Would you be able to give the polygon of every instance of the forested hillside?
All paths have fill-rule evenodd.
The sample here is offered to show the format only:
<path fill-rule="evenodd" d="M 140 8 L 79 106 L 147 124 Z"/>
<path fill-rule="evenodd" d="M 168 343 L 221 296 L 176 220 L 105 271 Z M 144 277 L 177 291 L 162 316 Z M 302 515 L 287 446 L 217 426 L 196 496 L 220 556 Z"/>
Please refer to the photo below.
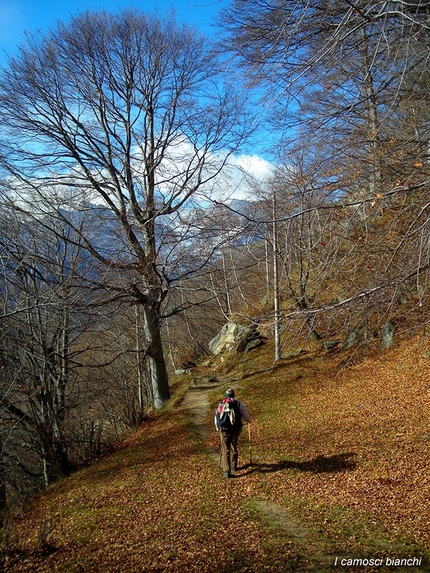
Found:
<path fill-rule="evenodd" d="M 3 530 L 3 565 L 8 573 L 28 571 L 151 572 L 291 572 L 328 573 L 335 570 L 377 572 L 427 572 L 430 554 L 429 411 L 430 407 L 429 362 L 430 339 L 422 333 L 390 350 L 373 353 L 358 364 L 339 373 L 339 363 L 348 353 L 327 354 L 309 345 L 298 358 L 282 361 L 272 369 L 273 346 L 267 345 L 239 357 L 233 352 L 203 362 L 193 372 L 175 379 L 171 408 L 154 414 L 134 433 L 125 438 L 114 451 L 56 484 L 26 507 L 10 515 Z M 213 409 L 227 386 L 233 385 L 252 415 L 251 442 L 245 429 L 240 440 L 239 468 L 233 479 L 225 479 L 218 465 L 219 438 L 213 427 Z M 205 410 L 198 398 L 204 395 L 210 399 L 202 434 L 189 422 L 196 416 L 200 419 Z M 192 410 L 183 409 L 183 392 L 192 379 Z M 219 387 L 208 391 L 207 373 Z"/>
<path fill-rule="evenodd" d="M 428 3 L 419 1 L 374 2 L 233 0 L 219 15 L 217 40 L 209 39 L 168 12 L 147 13 L 134 8 L 115 13 L 87 11 L 57 24 L 45 34 L 30 34 L 0 72 L 0 339 L 0 506 L 11 508 L 105 453 L 156 411 L 170 403 L 175 374 L 211 357 L 207 345 L 225 323 L 233 321 L 256 330 L 272 352 L 268 363 L 276 369 L 288 353 L 314 345 L 314 351 L 339 353 L 338 369 L 341 373 L 375 351 L 385 351 L 427 328 L 429 317 L 429 126 Z M 265 163 L 264 177 L 257 169 L 258 160 Z"/>

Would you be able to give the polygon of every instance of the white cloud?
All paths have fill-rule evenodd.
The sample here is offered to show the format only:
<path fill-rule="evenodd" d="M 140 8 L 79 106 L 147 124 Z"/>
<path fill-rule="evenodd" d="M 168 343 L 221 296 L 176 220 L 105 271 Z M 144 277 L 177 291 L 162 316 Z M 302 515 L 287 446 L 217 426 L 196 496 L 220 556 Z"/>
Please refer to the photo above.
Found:
<path fill-rule="evenodd" d="M 240 155 L 237 160 L 238 165 L 255 178 L 259 182 L 263 182 L 272 176 L 274 167 L 271 163 L 264 159 L 256 155 Z"/>
<path fill-rule="evenodd" d="M 254 187 L 263 186 L 274 174 L 274 165 L 256 154 L 250 155 L 233 155 L 228 158 L 223 168 L 222 166 L 227 158 L 221 154 L 206 152 L 204 162 L 203 173 L 198 172 L 201 161 L 201 154 L 197 152 L 192 144 L 185 137 L 180 139 L 166 151 L 157 175 L 157 190 L 166 197 L 177 192 L 184 184 L 184 179 L 194 172 L 194 176 L 188 181 L 184 190 L 201 178 L 209 180 L 198 191 L 195 198 L 204 202 L 211 197 L 221 201 L 227 201 L 233 199 L 252 199 L 255 195 Z M 144 169 L 143 165 L 139 167 L 140 157 L 140 150 L 135 148 L 136 174 Z"/>
<path fill-rule="evenodd" d="M 205 204 L 212 199 L 226 203 L 234 199 L 252 200 L 256 198 L 256 190 L 265 188 L 274 173 L 274 165 L 265 159 L 255 154 L 233 155 L 227 158 L 221 154 L 210 154 L 206 156 L 203 172 L 199 174 L 200 156 L 185 138 L 168 149 L 158 171 L 156 184 L 158 192 L 165 197 L 166 201 L 175 196 L 179 200 L 183 192 L 201 178 L 208 180 L 197 192 L 194 198 L 195 203 Z M 46 180 L 44 186 L 36 181 L 32 187 L 15 182 L 9 186 L 13 191 L 11 198 L 28 206 L 32 204 L 32 211 L 39 209 L 45 211 L 50 203 L 66 209 L 78 208 L 89 203 L 96 204 L 106 204 L 100 195 L 90 186 L 86 175 L 79 166 L 71 167 L 69 173 L 56 176 L 54 172 L 49 184 Z M 144 169 L 139 148 L 135 148 L 133 165 L 137 182 Z M 102 171 L 92 173 L 96 179 L 109 181 L 109 175 Z M 105 185 L 104 189 L 114 202 L 117 201 L 115 189 Z M 187 180 L 193 172 L 191 179 Z"/>
<path fill-rule="evenodd" d="M 221 199 L 225 200 L 234 199 L 245 199 L 249 200 L 255 198 L 255 188 L 264 187 L 274 173 L 274 165 L 257 155 L 241 155 L 237 156 L 232 156 L 229 160 L 225 173 L 221 176 L 223 180 L 222 188 L 217 180 Z"/>

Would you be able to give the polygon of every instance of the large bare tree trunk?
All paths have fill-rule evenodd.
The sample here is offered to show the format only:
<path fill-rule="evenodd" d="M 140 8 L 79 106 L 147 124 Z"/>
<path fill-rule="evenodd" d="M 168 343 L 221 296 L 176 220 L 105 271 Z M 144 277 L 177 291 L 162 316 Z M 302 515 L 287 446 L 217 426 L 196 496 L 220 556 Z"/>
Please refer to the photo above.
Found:
<path fill-rule="evenodd" d="M 153 396 L 153 402 L 156 409 L 162 408 L 170 397 L 168 379 L 166 365 L 163 353 L 162 343 L 160 331 L 160 320 L 157 308 L 153 305 L 148 303 L 144 305 L 144 329 L 147 346 L 147 358 L 148 370 Z"/>

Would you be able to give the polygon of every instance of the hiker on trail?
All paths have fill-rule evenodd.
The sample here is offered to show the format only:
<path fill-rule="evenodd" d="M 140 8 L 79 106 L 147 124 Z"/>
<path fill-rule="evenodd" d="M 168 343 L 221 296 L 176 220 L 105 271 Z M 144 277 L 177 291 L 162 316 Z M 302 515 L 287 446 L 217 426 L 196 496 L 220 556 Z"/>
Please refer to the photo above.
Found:
<path fill-rule="evenodd" d="M 214 421 L 216 429 L 220 434 L 221 446 L 221 465 L 224 477 L 230 478 L 232 473 L 237 472 L 238 452 L 238 440 L 241 430 L 243 421 L 250 423 L 251 418 L 243 404 L 235 399 L 235 391 L 230 388 L 226 390 L 226 396 L 218 406 L 215 412 L 215 416 Z"/>

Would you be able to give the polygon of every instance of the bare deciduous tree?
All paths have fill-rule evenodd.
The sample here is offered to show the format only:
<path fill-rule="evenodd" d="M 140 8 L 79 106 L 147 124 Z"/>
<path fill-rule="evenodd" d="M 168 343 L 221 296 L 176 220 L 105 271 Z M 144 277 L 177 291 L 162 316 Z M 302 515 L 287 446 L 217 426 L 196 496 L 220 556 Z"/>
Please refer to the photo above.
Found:
<path fill-rule="evenodd" d="M 160 309 L 172 281 L 162 248 L 171 249 L 168 220 L 189 208 L 193 199 L 201 192 L 200 199 L 210 191 L 210 185 L 241 142 L 250 124 L 243 120 L 244 106 L 234 89 L 223 82 L 216 59 L 204 40 L 188 26 L 176 24 L 172 16 L 160 17 L 130 10 L 115 14 L 86 12 L 57 27 L 42 38 L 30 36 L 0 76 L 1 162 L 14 178 L 14 193 L 27 203 L 62 217 L 61 200 L 65 186 L 69 203 L 86 209 L 89 203 L 96 200 L 103 205 L 112 234 L 112 244 L 99 245 L 89 233 L 81 237 L 90 254 L 111 271 L 121 274 L 122 294 L 142 307 L 145 352 L 156 408 L 162 407 L 170 395 L 160 329 Z"/>
<path fill-rule="evenodd" d="M 285 245 L 279 252 L 283 265 L 283 317 L 316 324 L 325 333 L 330 322 L 344 329 L 358 324 L 369 329 L 390 317 L 404 317 L 422 304 L 422 287 L 413 290 L 413 276 L 419 285 L 426 280 L 428 261 L 423 249 L 428 240 L 427 191 L 429 178 L 428 143 L 430 139 L 428 105 L 428 27 L 429 5 L 425 2 L 326 2 L 318 0 L 292 1 L 236 0 L 222 13 L 221 22 L 228 34 L 227 43 L 245 69 L 251 82 L 264 88 L 262 97 L 266 107 L 272 110 L 273 125 L 280 130 L 279 175 L 276 185 L 278 229 L 285 238 Z M 409 310 L 398 306 L 399 292 L 411 294 Z M 270 221 L 268 201 L 266 220 Z M 320 320 L 324 314 L 329 320 Z"/>
<path fill-rule="evenodd" d="M 271 109 L 278 128 L 305 140 L 315 136 L 326 143 L 326 155 L 338 172 L 339 189 L 344 193 L 376 194 L 389 187 L 397 180 L 399 173 L 415 178 L 422 175 L 416 168 L 427 157 L 429 136 L 428 119 L 416 111 L 427 97 L 423 84 L 427 83 L 429 56 L 427 46 L 429 6 L 424 2 L 336 2 L 309 0 L 303 2 L 246 0 L 234 2 L 223 12 L 222 22 L 229 35 L 229 44 L 253 81 L 265 86 L 264 104 Z"/>

